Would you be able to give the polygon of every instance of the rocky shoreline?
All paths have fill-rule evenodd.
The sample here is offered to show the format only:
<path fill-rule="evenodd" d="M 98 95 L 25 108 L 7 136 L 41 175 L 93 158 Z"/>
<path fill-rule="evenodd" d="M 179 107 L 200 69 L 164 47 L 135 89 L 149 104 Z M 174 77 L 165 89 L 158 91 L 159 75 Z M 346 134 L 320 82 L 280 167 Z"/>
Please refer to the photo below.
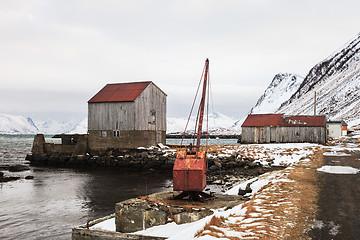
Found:
<path fill-rule="evenodd" d="M 31 166 L 75 167 L 78 168 L 117 168 L 141 171 L 172 171 L 176 156 L 176 149 L 170 148 L 161 149 L 161 148 L 154 147 L 149 149 L 132 149 L 128 150 L 110 149 L 103 151 L 94 151 L 84 155 L 56 154 L 28 154 L 26 158 L 30 163 Z M 281 169 L 284 167 L 263 166 L 250 159 L 233 155 L 229 156 L 219 156 L 208 158 L 208 164 L 207 181 L 208 185 L 219 185 L 225 191 L 235 185 L 270 171 Z"/>

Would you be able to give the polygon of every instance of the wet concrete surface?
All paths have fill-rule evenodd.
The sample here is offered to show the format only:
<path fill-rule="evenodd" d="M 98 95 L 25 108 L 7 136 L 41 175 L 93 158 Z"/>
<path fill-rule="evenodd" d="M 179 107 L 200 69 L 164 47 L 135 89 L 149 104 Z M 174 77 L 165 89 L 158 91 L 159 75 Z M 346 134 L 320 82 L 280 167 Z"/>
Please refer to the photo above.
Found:
<path fill-rule="evenodd" d="M 318 204 L 319 208 L 314 226 L 310 233 L 311 239 L 360 239 L 360 173 L 356 174 L 338 174 L 318 172 L 319 194 Z M 324 161 L 323 165 L 338 166 L 349 166 L 355 168 L 360 169 L 360 151 L 345 150 L 344 153 L 350 154 L 347 156 L 324 156 Z M 358 145 L 349 142 L 343 144 L 345 145 L 354 147 Z"/>

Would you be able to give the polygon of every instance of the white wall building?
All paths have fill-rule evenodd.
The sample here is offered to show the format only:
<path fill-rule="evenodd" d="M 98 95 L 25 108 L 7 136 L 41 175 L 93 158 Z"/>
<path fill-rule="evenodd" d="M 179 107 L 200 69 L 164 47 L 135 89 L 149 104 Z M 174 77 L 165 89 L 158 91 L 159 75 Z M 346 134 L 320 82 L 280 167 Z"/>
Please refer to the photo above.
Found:
<path fill-rule="evenodd" d="M 327 131 L 328 137 L 337 138 L 347 135 L 347 123 L 344 121 L 329 121 L 325 124 L 327 124 Z"/>

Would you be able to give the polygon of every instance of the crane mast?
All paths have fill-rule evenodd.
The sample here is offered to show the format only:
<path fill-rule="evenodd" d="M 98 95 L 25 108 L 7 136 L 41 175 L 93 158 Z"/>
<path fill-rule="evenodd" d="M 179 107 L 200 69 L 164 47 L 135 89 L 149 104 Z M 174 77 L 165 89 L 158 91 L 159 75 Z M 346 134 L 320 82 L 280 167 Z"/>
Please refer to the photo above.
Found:
<path fill-rule="evenodd" d="M 197 139 L 196 148 L 198 152 L 200 147 L 200 143 L 202 132 L 203 116 L 204 114 L 205 104 L 206 90 L 207 86 L 208 76 L 209 60 L 207 59 L 206 58 L 205 65 L 205 71 L 203 85 L 202 98 L 201 96 L 199 115 L 199 119 L 197 135 Z"/>

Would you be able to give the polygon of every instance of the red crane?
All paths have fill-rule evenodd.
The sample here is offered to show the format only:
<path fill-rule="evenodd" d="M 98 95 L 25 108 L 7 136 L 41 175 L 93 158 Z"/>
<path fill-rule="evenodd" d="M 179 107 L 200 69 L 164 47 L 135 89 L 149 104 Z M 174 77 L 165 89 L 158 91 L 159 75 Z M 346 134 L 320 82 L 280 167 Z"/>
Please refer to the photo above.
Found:
<path fill-rule="evenodd" d="M 200 147 L 200 139 L 201 141 L 203 123 L 205 106 L 205 102 L 208 102 L 208 98 L 206 98 L 209 82 L 209 60 L 206 58 L 203 74 L 201 78 L 199 88 L 202 81 L 203 83 L 202 94 L 199 107 L 198 114 L 196 121 L 195 130 L 197 126 L 196 139 L 196 146 L 194 150 L 192 143 L 184 150 L 180 149 L 177 153 L 177 155 L 173 169 L 173 191 L 183 191 L 174 199 L 183 199 L 188 198 L 192 200 L 198 200 L 202 201 L 206 198 L 210 198 L 214 197 L 203 192 L 206 185 L 207 159 L 206 161 L 206 146 L 204 151 Z M 192 109 L 188 121 L 188 123 L 191 116 Z M 193 109 L 195 102 L 196 96 L 192 108 Z M 185 129 L 183 139 L 186 131 L 186 127 Z"/>

